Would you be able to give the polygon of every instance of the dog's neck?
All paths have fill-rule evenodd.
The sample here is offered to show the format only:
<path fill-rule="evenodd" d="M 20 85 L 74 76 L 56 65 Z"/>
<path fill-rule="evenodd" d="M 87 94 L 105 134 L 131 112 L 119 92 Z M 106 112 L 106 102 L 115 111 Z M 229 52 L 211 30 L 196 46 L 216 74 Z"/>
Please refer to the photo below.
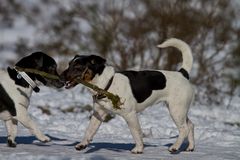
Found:
<path fill-rule="evenodd" d="M 11 69 L 9 66 L 7 69 L 7 73 L 9 77 L 13 82 L 14 83 L 15 83 L 17 89 L 24 98 L 25 96 L 26 101 L 27 99 L 28 101 L 31 96 L 33 90 L 31 86 L 30 88 L 30 85 L 22 78 L 18 79 L 20 78 L 17 78 L 18 73 L 17 72 L 15 69 Z"/>
<path fill-rule="evenodd" d="M 18 73 L 17 72 L 16 70 L 9 67 L 8 66 L 7 71 L 8 73 L 10 78 L 14 81 L 15 81 L 15 84 L 25 88 L 31 88 L 29 84 L 22 78 L 17 78 Z"/>
<path fill-rule="evenodd" d="M 95 85 L 96 85 L 101 88 L 105 88 L 108 84 L 108 83 L 111 79 L 115 73 L 115 71 L 113 67 L 111 66 L 106 66 L 103 71 L 99 76 L 99 74 L 95 75 L 96 76 L 92 79 L 91 83 Z"/>

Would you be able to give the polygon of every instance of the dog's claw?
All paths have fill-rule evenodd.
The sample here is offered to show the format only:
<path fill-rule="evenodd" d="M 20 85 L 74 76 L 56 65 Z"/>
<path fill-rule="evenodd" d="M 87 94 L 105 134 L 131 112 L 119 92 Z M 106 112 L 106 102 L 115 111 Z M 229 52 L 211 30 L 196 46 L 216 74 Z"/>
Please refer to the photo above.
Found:
<path fill-rule="evenodd" d="M 76 144 L 75 149 L 79 151 L 84 149 L 88 146 L 86 145 L 77 145 Z"/>
<path fill-rule="evenodd" d="M 9 139 L 7 141 L 8 147 L 10 147 L 14 148 L 18 145 L 16 143 Z"/>
<path fill-rule="evenodd" d="M 51 139 L 47 136 L 42 136 L 44 137 L 39 139 L 42 143 L 46 143 L 51 141 Z"/>
<path fill-rule="evenodd" d="M 186 152 L 193 152 L 194 150 L 194 148 L 190 148 L 186 149 Z"/>
<path fill-rule="evenodd" d="M 131 151 L 131 153 L 136 154 L 142 154 L 143 152 L 143 147 L 138 148 L 140 147 L 134 147 Z"/>
<path fill-rule="evenodd" d="M 169 148 L 168 151 L 172 154 L 174 154 L 178 152 L 178 149 L 174 148 Z"/>
<path fill-rule="evenodd" d="M 51 139 L 49 140 L 47 139 L 40 142 L 45 143 L 47 143 L 51 141 Z"/>
<path fill-rule="evenodd" d="M 142 154 L 144 152 L 140 151 L 138 151 L 134 152 L 136 151 L 131 151 L 132 154 Z"/>

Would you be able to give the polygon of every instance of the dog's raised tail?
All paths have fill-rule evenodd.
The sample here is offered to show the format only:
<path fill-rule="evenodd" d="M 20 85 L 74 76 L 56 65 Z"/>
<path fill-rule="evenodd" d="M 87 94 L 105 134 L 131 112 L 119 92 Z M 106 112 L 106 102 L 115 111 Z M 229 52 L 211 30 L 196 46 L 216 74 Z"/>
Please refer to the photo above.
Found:
<path fill-rule="evenodd" d="M 182 75 L 188 79 L 189 79 L 189 74 L 192 68 L 193 62 L 192 52 L 190 46 L 186 43 L 183 41 L 179 39 L 173 38 L 171 38 L 165 41 L 161 44 L 156 47 L 163 48 L 170 47 L 174 47 L 181 51 L 182 55 L 183 63 L 182 61 L 181 69 L 178 71 L 184 74 Z"/>

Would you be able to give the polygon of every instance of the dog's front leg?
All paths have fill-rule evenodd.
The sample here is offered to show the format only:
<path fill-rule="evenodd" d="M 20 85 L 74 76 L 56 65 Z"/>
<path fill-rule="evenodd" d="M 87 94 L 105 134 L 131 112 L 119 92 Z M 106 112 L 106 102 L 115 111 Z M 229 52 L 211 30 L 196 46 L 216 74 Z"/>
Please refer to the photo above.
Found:
<path fill-rule="evenodd" d="M 27 112 L 27 109 L 22 106 L 21 106 L 17 108 L 21 108 L 17 111 L 17 116 L 16 118 L 19 122 L 23 124 L 24 127 L 28 128 L 31 133 L 37 137 L 37 139 L 38 139 L 42 142 L 49 142 L 50 140 L 50 138 L 49 137 L 44 135 L 39 129 L 32 119 L 30 117 Z"/>
<path fill-rule="evenodd" d="M 92 139 L 93 137 L 96 133 L 103 120 L 104 120 L 107 114 L 103 109 L 101 109 L 99 105 L 95 103 L 94 106 L 95 109 L 90 121 L 88 128 L 87 128 L 83 139 L 80 143 L 75 146 L 76 150 L 81 150 L 85 149 Z"/>
<path fill-rule="evenodd" d="M 9 147 L 16 147 L 15 136 L 16 138 L 17 132 L 17 121 L 15 119 L 12 119 L 5 121 L 5 123 L 7 130 L 8 134 L 8 138 L 7 142 Z"/>
<path fill-rule="evenodd" d="M 133 111 L 129 113 L 126 113 L 126 115 L 123 115 L 123 117 L 126 121 L 129 127 L 131 133 L 134 139 L 136 144 L 134 148 L 130 151 L 135 154 L 139 154 L 143 153 L 143 149 L 144 147 L 142 137 L 142 133 L 141 129 L 137 115 L 138 114 L 134 111 Z"/>

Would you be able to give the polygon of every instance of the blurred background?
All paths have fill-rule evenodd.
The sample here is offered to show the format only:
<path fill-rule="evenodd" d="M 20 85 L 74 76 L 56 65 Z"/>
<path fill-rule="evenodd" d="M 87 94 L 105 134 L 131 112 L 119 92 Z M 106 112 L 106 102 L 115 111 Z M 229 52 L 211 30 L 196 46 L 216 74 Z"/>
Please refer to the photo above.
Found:
<path fill-rule="evenodd" d="M 190 75 L 191 81 L 196 87 L 196 103 L 211 105 L 213 104 L 227 107 L 231 107 L 231 101 L 233 97 L 239 97 L 240 92 L 239 88 L 240 80 L 240 0 L 168 0 L 102 0 L 100 1 L 92 0 L 2 0 L 0 2 L 0 67 L 4 68 L 9 65 L 13 65 L 18 59 L 35 51 L 42 51 L 52 56 L 58 61 L 59 67 L 59 72 L 66 68 L 69 60 L 76 54 L 97 54 L 103 56 L 108 60 L 108 64 L 113 65 L 117 70 L 134 69 L 138 70 L 151 68 L 155 69 L 178 70 L 178 64 L 182 61 L 181 55 L 177 50 L 172 48 L 159 50 L 156 46 L 165 40 L 172 37 L 180 38 L 188 43 L 192 48 L 194 59 L 194 64 L 192 72 Z"/>

